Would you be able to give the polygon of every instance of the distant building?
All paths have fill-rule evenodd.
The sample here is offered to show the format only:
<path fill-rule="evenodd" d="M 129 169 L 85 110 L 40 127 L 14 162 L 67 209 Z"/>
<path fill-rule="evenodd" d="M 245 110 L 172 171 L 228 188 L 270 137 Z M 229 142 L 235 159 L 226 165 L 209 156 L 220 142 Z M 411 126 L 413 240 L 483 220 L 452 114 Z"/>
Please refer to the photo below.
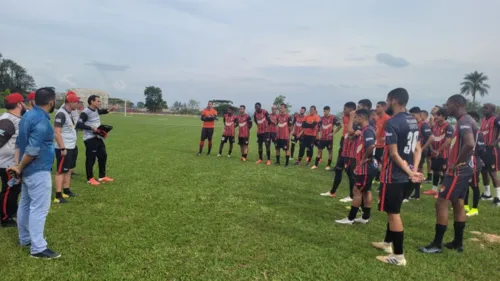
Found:
<path fill-rule="evenodd" d="M 68 90 L 75 92 L 82 102 L 83 102 L 84 106 L 88 106 L 88 98 L 92 95 L 96 95 L 100 97 L 101 101 L 101 108 L 108 108 L 109 93 L 105 91 L 97 89 L 79 88 L 73 88 Z"/>

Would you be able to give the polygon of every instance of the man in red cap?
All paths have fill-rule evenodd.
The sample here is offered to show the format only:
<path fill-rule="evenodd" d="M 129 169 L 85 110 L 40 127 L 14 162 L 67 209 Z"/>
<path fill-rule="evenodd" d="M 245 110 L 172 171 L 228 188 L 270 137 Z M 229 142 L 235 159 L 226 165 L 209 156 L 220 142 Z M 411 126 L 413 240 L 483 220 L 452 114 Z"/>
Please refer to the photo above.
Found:
<path fill-rule="evenodd" d="M 33 91 L 31 92 L 27 95 L 27 101 L 28 101 L 26 105 L 27 109 L 27 110 L 31 110 L 33 108 L 35 101 L 35 92 Z"/>
<path fill-rule="evenodd" d="M 17 165 L 19 156 L 16 153 L 15 144 L 19 130 L 19 124 L 21 117 L 26 111 L 24 104 L 24 99 L 22 95 L 18 93 L 13 93 L 5 97 L 4 103 L 7 111 L 0 116 L 0 175 L 2 183 L 2 187 L 0 195 L 0 215 L 1 225 L 4 227 L 13 227 L 17 226 L 14 216 L 16 215 L 18 207 L 18 199 L 21 189 L 21 183 L 16 183 L 11 186 L 9 184 L 10 177 L 7 172 L 7 168 Z"/>
<path fill-rule="evenodd" d="M 71 174 L 76 164 L 76 157 L 75 153 L 77 138 L 76 127 L 76 123 L 71 114 L 79 105 L 80 100 L 76 94 L 70 91 L 66 96 L 65 103 L 57 112 L 54 120 L 55 147 L 55 151 L 57 163 L 57 167 L 55 180 L 56 190 L 56 195 L 54 203 L 67 203 L 66 198 L 76 196 L 70 189 Z"/>

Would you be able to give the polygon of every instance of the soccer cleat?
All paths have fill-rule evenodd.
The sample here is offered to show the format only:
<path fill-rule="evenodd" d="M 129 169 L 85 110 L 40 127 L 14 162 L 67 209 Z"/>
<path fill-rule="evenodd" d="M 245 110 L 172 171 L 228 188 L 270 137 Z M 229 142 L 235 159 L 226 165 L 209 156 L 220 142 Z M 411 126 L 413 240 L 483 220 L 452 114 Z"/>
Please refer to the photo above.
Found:
<path fill-rule="evenodd" d="M 355 223 L 366 224 L 369 222 L 369 219 L 358 218 L 354 219 L 354 221 Z"/>
<path fill-rule="evenodd" d="M 423 194 L 428 195 L 434 195 L 438 193 L 436 191 L 431 189 L 431 190 L 424 191 Z"/>
<path fill-rule="evenodd" d="M 114 179 L 107 177 L 102 177 L 104 178 L 99 178 L 99 182 L 104 182 L 102 183 L 110 182 L 114 182 Z"/>
<path fill-rule="evenodd" d="M 371 243 L 374 248 L 382 250 L 386 252 L 387 253 L 391 254 L 393 253 L 392 244 L 393 243 L 379 242 L 373 242 Z"/>
<path fill-rule="evenodd" d="M 201 153 L 197 153 L 197 156 L 201 156 Z"/>
<path fill-rule="evenodd" d="M 64 204 L 69 202 L 65 199 L 65 198 L 61 197 L 62 198 L 55 198 L 53 202 L 53 203 Z"/>
<path fill-rule="evenodd" d="M 316 169 L 319 168 L 315 165 L 314 165 L 310 168 L 312 169 Z"/>
<path fill-rule="evenodd" d="M 438 199 L 438 194 L 437 192 L 434 196 L 435 199 Z"/>
<path fill-rule="evenodd" d="M 377 256 L 376 258 L 377 260 L 387 264 L 391 264 L 399 266 L 404 266 L 408 263 L 407 262 L 403 255 L 398 255 L 390 254 L 392 255 L 384 256 Z"/>
<path fill-rule="evenodd" d="M 493 205 L 500 207 L 500 199 L 497 197 L 495 197 L 493 201 Z"/>
<path fill-rule="evenodd" d="M 241 156 L 241 161 L 246 162 L 246 158 L 242 157 Z"/>
<path fill-rule="evenodd" d="M 280 165 L 280 162 L 276 162 L 275 165 L 278 166 Z"/>
<path fill-rule="evenodd" d="M 352 198 L 348 196 L 348 197 L 343 198 L 338 201 L 345 203 L 352 202 L 353 200 Z"/>
<path fill-rule="evenodd" d="M 345 218 L 341 220 L 335 220 L 335 222 L 341 224 L 350 225 L 354 224 L 354 220 L 350 220 L 347 218 Z"/>
<path fill-rule="evenodd" d="M 326 170 L 328 171 L 332 169 L 331 168 L 330 166 L 326 166 L 325 169 Z"/>
<path fill-rule="evenodd" d="M 62 193 L 62 197 L 65 198 L 69 198 L 70 197 L 69 194 Z"/>
<path fill-rule="evenodd" d="M 454 241 L 444 244 L 444 248 L 445 246 L 446 248 L 451 250 L 455 250 L 460 253 L 462 253 L 464 251 L 462 246 L 460 246 L 456 245 Z"/>
<path fill-rule="evenodd" d="M 401 202 L 406 203 L 410 202 L 409 201 L 409 199 L 405 199 Z"/>
<path fill-rule="evenodd" d="M 31 257 L 39 259 L 47 259 L 45 260 L 55 259 L 61 257 L 61 254 L 53 252 L 53 251 L 49 249 L 45 249 L 44 251 L 36 254 L 31 254 Z"/>
<path fill-rule="evenodd" d="M 217 157 L 221 157 L 221 154 L 218 154 Z"/>
<path fill-rule="evenodd" d="M 78 196 L 74 193 L 68 188 L 69 189 L 64 189 L 63 192 L 63 196 L 64 198 L 72 197 L 76 197 Z M 67 197 L 64 197 L 66 195 Z"/>
<path fill-rule="evenodd" d="M 263 161 L 259 159 L 260 160 L 256 161 L 256 164 L 261 164 Z"/>
<path fill-rule="evenodd" d="M 88 182 L 88 184 L 96 186 L 96 185 L 100 185 L 100 183 L 96 180 L 94 178 L 90 178 L 92 179 L 88 180 L 87 184 Z"/>
<path fill-rule="evenodd" d="M 493 197 L 490 195 L 486 195 L 483 193 L 480 198 L 481 200 L 485 200 L 490 201 L 488 200 L 493 200 Z"/>
<path fill-rule="evenodd" d="M 469 212 L 470 211 L 470 207 L 468 205 L 464 205 L 464 208 L 465 212 Z"/>
<path fill-rule="evenodd" d="M 272 164 L 271 160 L 267 160 L 266 165 L 269 166 Z"/>
<path fill-rule="evenodd" d="M 320 193 L 320 196 L 322 196 L 336 198 L 336 193 L 324 192 L 325 193 Z"/>
<path fill-rule="evenodd" d="M 473 208 L 469 210 L 466 215 L 468 217 L 477 216 L 479 213 L 477 208 Z"/>
<path fill-rule="evenodd" d="M 6 228 L 11 227 L 17 227 L 17 223 L 15 219 L 11 218 L 10 218 L 6 220 L 5 220 L 0 223 L 1 226 Z"/>
<path fill-rule="evenodd" d="M 229 153 L 228 158 L 231 158 L 231 155 Z"/>
<path fill-rule="evenodd" d="M 419 251 L 423 253 L 430 254 L 434 254 L 443 252 L 442 251 L 442 246 L 437 246 L 433 244 L 435 243 L 432 243 L 428 245 L 423 247 L 418 248 Z"/>

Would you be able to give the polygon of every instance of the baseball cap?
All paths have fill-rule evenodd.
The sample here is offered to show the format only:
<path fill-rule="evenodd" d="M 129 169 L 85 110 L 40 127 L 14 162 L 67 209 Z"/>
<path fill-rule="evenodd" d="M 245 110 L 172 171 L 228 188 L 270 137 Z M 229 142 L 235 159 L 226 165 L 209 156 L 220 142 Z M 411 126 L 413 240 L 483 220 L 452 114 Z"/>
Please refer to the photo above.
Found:
<path fill-rule="evenodd" d="M 70 91 L 67 92 L 66 96 L 73 95 L 77 96 L 78 95 L 74 92 L 70 90 Z"/>
<path fill-rule="evenodd" d="M 5 103 L 7 103 L 11 104 L 24 102 L 24 98 L 21 94 L 17 93 L 12 93 L 5 97 Z"/>
<path fill-rule="evenodd" d="M 33 91 L 31 92 L 27 95 L 27 100 L 30 101 L 34 100 L 35 98 L 35 92 Z"/>
<path fill-rule="evenodd" d="M 66 99 L 67 102 L 79 102 L 80 100 L 79 98 L 75 93 L 71 92 L 67 94 Z"/>

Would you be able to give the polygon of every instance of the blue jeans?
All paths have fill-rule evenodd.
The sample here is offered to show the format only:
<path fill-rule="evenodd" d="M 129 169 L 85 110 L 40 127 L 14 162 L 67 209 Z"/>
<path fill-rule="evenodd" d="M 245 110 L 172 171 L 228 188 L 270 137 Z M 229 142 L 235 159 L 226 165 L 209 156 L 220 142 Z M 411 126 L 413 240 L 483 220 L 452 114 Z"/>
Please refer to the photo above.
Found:
<path fill-rule="evenodd" d="M 51 173 L 48 171 L 41 171 L 22 178 L 22 183 L 21 194 L 17 217 L 20 245 L 27 245 L 31 243 L 31 254 L 36 254 L 42 252 L 47 249 L 47 243 L 44 237 L 44 230 L 46 218 L 51 204 L 52 180 Z"/>

